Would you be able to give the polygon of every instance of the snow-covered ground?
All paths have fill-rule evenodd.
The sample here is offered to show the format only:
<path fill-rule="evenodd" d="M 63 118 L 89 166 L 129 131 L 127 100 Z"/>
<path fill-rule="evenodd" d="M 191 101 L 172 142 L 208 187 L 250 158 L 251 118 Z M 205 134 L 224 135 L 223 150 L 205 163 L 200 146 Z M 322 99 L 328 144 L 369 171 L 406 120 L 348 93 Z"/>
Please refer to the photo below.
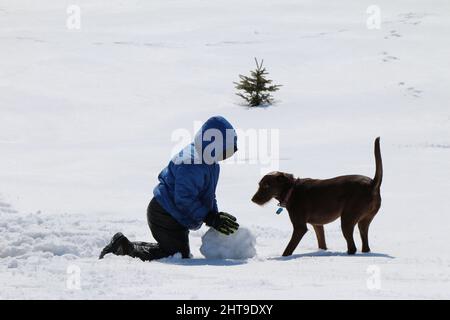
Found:
<path fill-rule="evenodd" d="M 238 0 L 66 1 L 0 0 L 0 299 L 76 298 L 201 299 L 226 298 L 258 299 L 341 298 L 395 299 L 450 298 L 450 105 L 450 2 L 409 0 L 390 1 Z M 239 129 L 279 129 L 279 169 L 303 177 L 325 178 L 350 173 L 374 175 L 373 139 L 380 135 L 384 169 L 382 208 L 370 227 L 371 253 L 348 257 L 338 221 L 325 227 L 329 252 L 317 251 L 314 232 L 308 232 L 292 257 L 280 258 L 292 231 L 286 213 L 275 215 L 275 202 L 261 208 L 249 201 L 267 164 L 223 164 L 218 189 L 219 209 L 232 213 L 256 236 L 257 257 L 247 260 L 204 259 L 199 250 L 206 227 L 190 234 L 193 259 L 187 261 L 176 258 L 147 263 L 125 257 L 110 256 L 97 261 L 100 250 L 116 231 L 122 231 L 132 240 L 152 240 L 144 216 L 158 172 L 165 166 L 176 143 L 170 139 L 177 128 L 193 131 L 194 121 L 205 121 L 210 115 L 223 115 Z M 253 57 L 263 58 L 272 78 L 283 86 L 276 96 L 278 103 L 270 108 L 250 110 L 239 105 L 232 82 L 253 67 Z M 81 29 L 69 30 L 66 25 L 68 5 L 78 5 L 81 10 Z M 368 29 L 366 23 L 368 6 L 377 4 L 381 14 L 381 29 Z M 360 242 L 356 230 L 355 238 L 360 249 Z"/>

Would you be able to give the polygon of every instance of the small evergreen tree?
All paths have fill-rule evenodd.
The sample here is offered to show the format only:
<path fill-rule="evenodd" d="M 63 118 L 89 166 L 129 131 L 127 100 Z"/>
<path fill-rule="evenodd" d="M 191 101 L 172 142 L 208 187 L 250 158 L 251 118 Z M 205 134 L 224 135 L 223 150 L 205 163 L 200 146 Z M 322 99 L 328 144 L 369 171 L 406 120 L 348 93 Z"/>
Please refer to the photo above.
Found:
<path fill-rule="evenodd" d="M 254 107 L 259 106 L 265 104 L 270 104 L 274 101 L 271 92 L 277 91 L 281 85 L 273 85 L 271 80 L 267 79 L 268 72 L 266 70 L 263 66 L 263 59 L 260 64 L 255 57 L 256 69 L 252 71 L 250 76 L 239 75 L 240 79 L 240 82 L 234 82 L 235 88 L 241 92 L 235 94 L 244 99 L 250 107 Z"/>

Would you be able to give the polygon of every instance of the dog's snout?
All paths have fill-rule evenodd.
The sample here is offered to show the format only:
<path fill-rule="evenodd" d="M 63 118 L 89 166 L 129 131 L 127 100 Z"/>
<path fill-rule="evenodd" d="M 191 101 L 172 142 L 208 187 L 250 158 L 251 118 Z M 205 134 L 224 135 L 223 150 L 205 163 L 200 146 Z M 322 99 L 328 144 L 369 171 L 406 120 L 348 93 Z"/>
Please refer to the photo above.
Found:
<path fill-rule="evenodd" d="M 256 192 L 251 199 L 251 201 L 257 203 L 258 196 L 258 192 Z"/>
<path fill-rule="evenodd" d="M 259 196 L 260 189 L 258 189 L 256 193 L 255 193 L 251 199 L 252 202 L 259 204 L 260 200 L 260 194 Z"/>
<path fill-rule="evenodd" d="M 265 192 L 259 188 L 258 190 L 252 198 L 251 201 L 259 205 L 262 205 L 268 202 L 272 197 L 271 195 Z"/>

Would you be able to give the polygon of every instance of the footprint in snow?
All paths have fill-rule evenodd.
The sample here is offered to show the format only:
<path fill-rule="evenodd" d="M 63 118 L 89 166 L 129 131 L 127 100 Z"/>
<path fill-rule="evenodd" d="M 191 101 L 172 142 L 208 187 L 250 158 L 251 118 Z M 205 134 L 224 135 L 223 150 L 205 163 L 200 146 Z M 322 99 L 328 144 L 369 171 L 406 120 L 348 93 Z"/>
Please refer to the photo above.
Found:
<path fill-rule="evenodd" d="M 384 37 L 384 39 L 396 38 L 403 37 L 395 30 L 391 30 L 389 34 Z"/>
<path fill-rule="evenodd" d="M 382 54 L 382 61 L 385 62 L 389 62 L 397 60 L 399 60 L 399 58 L 395 56 L 391 55 L 390 56 L 388 52 L 384 52 L 380 53 Z"/>
<path fill-rule="evenodd" d="M 412 86 L 409 86 L 405 88 L 404 95 L 407 96 L 411 96 L 415 98 L 420 98 L 423 91 L 423 90 L 416 89 L 416 88 Z M 404 87 L 406 86 L 406 83 L 404 82 L 399 82 L 398 85 Z"/>
<path fill-rule="evenodd" d="M 422 23 L 422 21 L 421 19 L 427 16 L 427 14 L 423 14 L 411 12 L 407 13 L 399 14 L 400 20 L 397 22 L 400 22 L 404 24 L 407 24 L 416 26 Z"/>
<path fill-rule="evenodd" d="M 385 24 L 396 24 L 411 25 L 416 26 L 422 23 L 422 19 L 425 17 L 429 16 L 429 14 L 420 13 L 409 12 L 407 13 L 397 14 L 398 19 L 394 20 L 388 20 L 383 23 Z"/>

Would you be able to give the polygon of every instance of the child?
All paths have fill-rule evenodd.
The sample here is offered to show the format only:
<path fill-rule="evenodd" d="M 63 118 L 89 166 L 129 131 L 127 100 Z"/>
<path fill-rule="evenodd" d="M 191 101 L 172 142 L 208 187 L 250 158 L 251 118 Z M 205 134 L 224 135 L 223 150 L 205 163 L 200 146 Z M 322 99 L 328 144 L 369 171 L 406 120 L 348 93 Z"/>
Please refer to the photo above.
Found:
<path fill-rule="evenodd" d="M 110 242 L 102 251 L 99 258 L 102 259 L 106 254 L 125 255 L 139 258 L 144 261 L 159 259 L 179 253 L 185 258 L 190 258 L 189 237 L 189 230 L 199 229 L 204 222 L 209 226 L 226 235 L 234 233 L 239 227 L 235 217 L 227 213 L 218 211 L 215 193 L 220 169 L 218 162 L 230 157 L 237 151 L 237 135 L 231 124 L 224 117 L 216 116 L 207 120 L 196 135 L 194 141 L 172 158 L 167 167 L 162 170 L 158 177 L 159 183 L 153 190 L 153 197 L 147 209 L 147 220 L 152 234 L 157 243 L 131 242 L 121 233 L 115 234 Z"/>

